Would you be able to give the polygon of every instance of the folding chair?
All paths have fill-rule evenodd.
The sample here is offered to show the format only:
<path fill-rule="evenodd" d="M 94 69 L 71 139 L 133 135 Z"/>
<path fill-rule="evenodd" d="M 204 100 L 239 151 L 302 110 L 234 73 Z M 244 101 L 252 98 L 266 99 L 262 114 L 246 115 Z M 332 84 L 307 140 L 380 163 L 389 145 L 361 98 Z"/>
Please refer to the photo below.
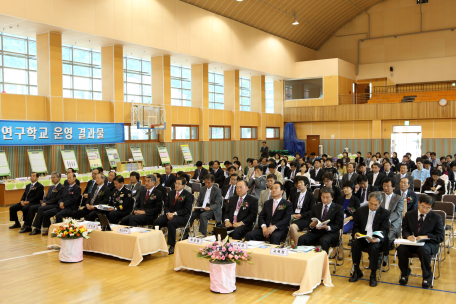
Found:
<path fill-rule="evenodd" d="M 445 212 L 446 216 L 446 221 L 450 220 L 451 224 L 450 225 L 444 224 L 445 229 L 446 233 L 449 237 L 448 241 L 448 254 L 450 254 L 450 247 L 453 247 L 455 243 L 454 236 L 454 219 L 455 205 L 451 202 L 435 202 L 433 209 L 435 211 L 436 211 L 440 210 Z M 441 260 L 445 260 L 445 258 Z"/>
<path fill-rule="evenodd" d="M 339 248 L 343 243 L 343 229 L 340 229 L 339 237 L 338 242 L 334 244 L 330 244 L 330 248 L 334 248 L 336 249 L 332 249 L 336 251 L 334 264 L 333 262 L 328 263 L 330 264 L 328 265 L 334 265 L 333 275 L 334 273 L 335 275 L 337 266 L 342 266 L 344 263 L 344 258 L 340 264 L 338 262 Z"/>
<path fill-rule="evenodd" d="M 195 192 L 200 192 L 201 187 L 201 183 L 197 183 L 196 182 L 192 183 L 192 191 Z"/>
<path fill-rule="evenodd" d="M 219 185 L 216 183 L 213 184 L 213 185 L 218 188 L 219 188 Z"/>
<path fill-rule="evenodd" d="M 422 184 L 420 179 L 414 179 L 414 191 L 421 192 L 421 188 Z"/>
<path fill-rule="evenodd" d="M 167 192 L 168 195 L 170 193 L 172 189 L 169 187 L 165 187 L 165 188 Z"/>
<path fill-rule="evenodd" d="M 316 199 L 317 198 L 318 200 L 320 189 L 319 188 L 316 188 L 313 193 Z"/>

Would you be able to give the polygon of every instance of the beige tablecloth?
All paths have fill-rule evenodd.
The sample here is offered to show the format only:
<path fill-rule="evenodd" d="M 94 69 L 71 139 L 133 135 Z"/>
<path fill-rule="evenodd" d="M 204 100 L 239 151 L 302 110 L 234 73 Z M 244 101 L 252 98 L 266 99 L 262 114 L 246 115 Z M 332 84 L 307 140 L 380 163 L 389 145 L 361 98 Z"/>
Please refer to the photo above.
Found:
<path fill-rule="evenodd" d="M 246 250 L 251 253 L 253 265 L 245 263 L 236 266 L 236 277 L 299 286 L 301 288 L 292 295 L 298 296 L 310 293 L 323 281 L 324 286 L 333 287 L 331 280 L 328 257 L 326 252 L 292 253 L 287 256 L 270 255 L 270 248 L 255 248 Z M 188 243 L 187 241 L 183 241 L 176 244 L 174 258 L 174 271 L 185 269 L 205 272 L 209 273 L 209 259 L 198 258 L 196 252 L 200 248 L 206 247 L 207 242 L 201 245 Z"/>
<path fill-rule="evenodd" d="M 130 260 L 131 262 L 129 266 L 136 266 L 143 260 L 143 256 L 146 255 L 156 253 L 160 251 L 166 254 L 168 253 L 168 246 L 161 230 L 157 231 L 154 230 L 146 233 L 134 232 L 130 234 L 125 234 L 117 233 L 117 229 L 124 226 L 111 227 L 113 231 L 102 231 L 99 229 L 90 233 L 90 239 L 83 241 L 83 248 L 85 252 L 90 252 L 99 253 L 116 257 L 122 259 Z M 49 233 L 48 240 L 48 248 L 56 246 L 60 247 L 61 240 L 55 237 L 51 237 L 51 233 Z M 59 226 L 58 224 L 51 225 L 49 232 L 51 232 Z"/>

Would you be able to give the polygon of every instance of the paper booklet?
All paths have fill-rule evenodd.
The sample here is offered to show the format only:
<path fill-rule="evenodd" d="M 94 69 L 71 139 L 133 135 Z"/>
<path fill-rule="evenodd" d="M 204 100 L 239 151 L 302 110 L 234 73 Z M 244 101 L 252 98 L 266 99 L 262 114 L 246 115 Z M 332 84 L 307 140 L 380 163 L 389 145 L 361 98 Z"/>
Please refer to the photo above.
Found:
<path fill-rule="evenodd" d="M 422 239 L 423 240 L 415 241 L 413 242 L 406 239 L 396 239 L 394 242 L 394 244 L 403 245 L 420 246 L 424 246 L 426 240 Z"/>
<path fill-rule="evenodd" d="M 324 225 L 324 224 L 328 224 L 330 221 L 331 220 L 327 220 L 323 222 L 322 222 L 316 218 L 312 218 L 311 220 L 312 222 L 317 221 L 317 223 L 316 227 L 320 227 Z"/>
<path fill-rule="evenodd" d="M 357 238 L 359 239 L 361 238 L 365 238 L 369 237 L 371 238 L 375 236 L 383 238 L 383 235 L 381 231 L 376 231 L 371 234 L 373 235 L 367 235 L 361 234 L 359 233 Z"/>
<path fill-rule="evenodd" d="M 106 205 L 96 205 L 96 208 L 104 211 L 108 211 L 110 206 Z"/>

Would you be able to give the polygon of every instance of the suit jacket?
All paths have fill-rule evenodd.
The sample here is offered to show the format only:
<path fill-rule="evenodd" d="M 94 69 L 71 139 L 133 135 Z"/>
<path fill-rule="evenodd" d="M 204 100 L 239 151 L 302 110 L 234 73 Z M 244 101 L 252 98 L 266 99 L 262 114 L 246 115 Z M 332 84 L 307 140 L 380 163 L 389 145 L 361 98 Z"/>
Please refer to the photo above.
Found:
<path fill-rule="evenodd" d="M 163 200 L 164 202 L 168 202 L 167 201 L 168 194 L 166 188 L 160 184 L 157 186 L 155 186 L 156 189 L 160 191 L 161 191 Z"/>
<path fill-rule="evenodd" d="M 392 179 L 395 179 L 393 178 L 397 175 L 393 172 L 393 168 L 392 170 L 391 168 L 388 174 L 384 171 L 381 173 L 386 176 L 385 177 L 385 178 L 388 177 Z M 398 184 L 395 185 L 398 186 Z"/>
<path fill-rule="evenodd" d="M 146 214 L 147 218 L 147 224 L 149 225 L 153 224 L 153 222 L 160 214 L 162 210 L 163 204 L 163 195 L 161 191 L 155 187 L 147 200 L 146 199 L 147 194 L 148 190 L 144 187 L 143 189 L 139 190 L 139 194 L 137 203 L 135 209 L 138 210 L 144 210 Z"/>
<path fill-rule="evenodd" d="M 97 194 L 97 196 L 94 201 L 93 205 L 105 205 L 109 204 L 109 200 L 110 198 L 111 192 L 107 186 L 103 184 L 103 185 L 100 190 Z M 89 195 L 88 199 L 87 199 L 81 203 L 81 206 L 85 208 L 85 204 L 90 204 L 91 201 L 93 197 L 94 197 L 98 187 L 96 184 L 92 189 L 91 193 Z"/>
<path fill-rule="evenodd" d="M 223 186 L 225 179 L 224 173 L 225 171 L 221 168 L 219 168 L 214 174 L 213 172 L 215 179 L 215 183 L 217 183 L 221 189 L 222 185 Z"/>
<path fill-rule="evenodd" d="M 356 157 L 355 159 L 355 163 L 359 163 L 357 164 L 362 163 L 364 162 L 364 158 L 362 157 Z"/>
<path fill-rule="evenodd" d="M 48 192 L 44 199 L 43 198 L 43 203 L 46 203 L 46 205 L 57 205 L 58 202 L 62 196 L 64 187 L 61 183 L 57 183 L 57 184 L 50 187 L 49 186 Z"/>
<path fill-rule="evenodd" d="M 287 177 L 285 178 L 290 178 L 291 170 L 288 166 L 285 166 L 283 169 L 282 166 L 278 166 L 277 169 L 277 171 L 281 173 L 284 178 Z M 298 173 L 297 171 L 295 174 Z"/>
<path fill-rule="evenodd" d="M 111 193 L 111 197 L 110 199 L 109 206 L 111 206 L 119 210 L 120 211 L 131 212 L 132 208 L 133 208 L 132 203 L 133 205 L 131 191 L 125 187 L 125 184 L 120 191 L 116 189 Z"/>
<path fill-rule="evenodd" d="M 431 210 L 425 217 L 420 229 L 420 231 L 418 234 L 418 210 L 414 210 L 406 214 L 403 221 L 402 228 L 402 236 L 405 240 L 409 236 L 414 236 L 427 235 L 430 240 L 425 243 L 430 244 L 434 255 L 438 249 L 438 244 L 444 241 L 445 237 L 445 230 L 441 216 Z"/>
<path fill-rule="evenodd" d="M 93 180 L 88 181 L 87 186 L 85 188 L 84 192 L 81 194 L 89 194 L 94 186 L 96 187 L 96 183 L 95 180 L 91 179 Z M 89 190 L 90 188 L 90 192 Z"/>
<path fill-rule="evenodd" d="M 262 158 L 267 157 L 265 158 L 269 157 L 269 149 L 266 145 L 265 147 L 261 147 L 260 149 L 261 157 L 264 157 Z"/>
<path fill-rule="evenodd" d="M 406 197 L 411 199 L 409 200 L 407 200 L 407 212 L 414 210 L 417 210 L 418 204 L 418 197 L 416 193 L 412 190 L 408 189 L 407 192 Z M 400 188 L 396 188 L 393 192 L 398 195 L 401 196 L 401 192 Z"/>
<path fill-rule="evenodd" d="M 390 228 L 389 239 L 392 240 L 398 237 L 401 229 L 402 221 L 403 210 L 404 206 L 402 197 L 398 195 L 393 192 L 389 205 L 388 210 L 390 213 L 390 221 L 391 225 Z M 383 201 L 381 207 L 386 209 L 386 194 L 382 191 Z"/>
<path fill-rule="evenodd" d="M 261 191 L 259 200 L 258 201 L 258 214 L 261 213 L 262 210 L 266 201 L 271 199 L 273 197 L 270 197 L 270 191 L 267 187 L 265 190 Z M 282 197 L 285 201 L 286 197 L 286 193 L 284 190 Z"/>
<path fill-rule="evenodd" d="M 58 200 L 57 208 L 61 208 L 59 206 L 62 201 L 64 204 L 64 208 L 67 209 L 77 210 L 79 203 L 81 199 L 81 188 L 76 184 L 75 184 L 71 187 L 71 191 L 69 185 L 65 187 L 64 188 L 62 195 L 59 201 Z"/>
<path fill-rule="evenodd" d="M 373 184 L 373 181 L 374 173 L 372 172 L 367 175 L 368 177 L 368 183 L 373 186 L 377 187 L 378 189 L 382 189 L 382 182 L 385 177 L 385 175 L 381 173 L 378 173 L 378 175 L 375 181 L 375 184 Z"/>
<path fill-rule="evenodd" d="M 337 202 L 338 198 L 341 196 L 341 192 L 340 188 L 339 188 L 334 185 L 333 184 L 332 188 L 334 192 L 334 195 L 333 202 Z M 321 192 L 320 190 L 319 195 L 317 199 L 317 202 L 321 202 Z"/>
<path fill-rule="evenodd" d="M 260 177 L 255 179 L 250 179 L 248 183 L 249 190 L 248 193 L 252 195 L 257 199 L 261 198 L 260 197 L 261 192 L 267 188 L 267 181 L 265 177 L 263 176 Z"/>
<path fill-rule="evenodd" d="M 187 219 L 189 218 L 192 209 L 194 198 L 192 194 L 183 189 L 176 200 L 176 190 L 173 190 L 169 193 L 167 201 L 164 206 L 164 210 L 165 214 L 172 213 L 176 212 L 177 216 L 182 216 Z"/>
<path fill-rule="evenodd" d="M 67 180 L 65 180 L 63 186 L 69 186 L 69 184 Z M 80 186 L 80 182 L 77 178 L 76 181 L 75 181 L 78 186 Z"/>
<path fill-rule="evenodd" d="M 389 252 L 389 241 L 388 237 L 390 228 L 389 217 L 390 219 L 390 212 L 380 206 L 376 211 L 373 222 L 372 227 L 372 232 L 381 231 L 384 237 L 375 236 L 383 242 L 383 248 L 384 252 Z M 363 206 L 358 209 L 354 218 L 354 224 L 352 232 L 353 239 L 356 233 L 365 234 L 367 233 L 366 228 L 370 211 L 368 206 Z"/>
<path fill-rule="evenodd" d="M 277 206 L 277 207 L 273 215 L 273 199 L 268 200 L 264 203 L 264 207 L 259 215 L 258 221 L 260 228 L 264 224 L 267 228 L 271 225 L 275 225 L 277 230 L 283 230 L 288 229 L 291 219 L 291 215 L 293 214 L 292 205 L 290 202 L 282 198 Z"/>
<path fill-rule="evenodd" d="M 410 174 L 406 173 L 406 176 L 409 181 L 409 188 L 412 190 L 414 190 L 414 179 Z M 394 180 L 396 185 L 396 189 L 397 187 L 398 189 L 401 178 L 401 175 L 402 174 L 398 173 L 394 175 Z"/>
<path fill-rule="evenodd" d="M 139 198 L 139 192 L 146 189 L 144 185 L 143 186 L 139 180 L 133 187 L 133 184 L 129 184 L 125 185 L 126 188 L 131 191 L 132 197 L 136 202 Z"/>
<path fill-rule="evenodd" d="M 365 196 L 367 201 L 368 200 L 369 193 L 374 192 L 379 190 L 375 187 L 369 184 L 368 185 L 367 189 Z M 361 201 L 362 190 L 361 188 L 356 192 L 354 192 L 354 196 L 355 196 L 359 199 L 360 203 L 361 204 L 365 200 Z"/>
<path fill-rule="evenodd" d="M 341 229 L 343 228 L 344 218 L 344 213 L 342 207 L 333 201 L 330 206 L 324 221 L 329 220 L 328 226 L 331 227 L 329 231 L 319 230 L 315 229 L 311 229 L 311 232 L 315 232 L 320 231 L 326 233 L 335 234 L 339 234 Z M 311 218 L 316 218 L 322 222 L 323 203 L 319 202 L 313 206 L 311 214 Z"/>
<path fill-rule="evenodd" d="M 210 204 L 205 207 L 210 207 L 211 211 L 214 212 L 215 219 L 217 223 L 221 222 L 222 214 L 222 198 L 221 191 L 218 187 L 212 186 L 210 194 L 209 203 Z M 200 193 L 196 201 L 196 207 L 202 207 L 206 193 L 207 189 L 206 186 L 202 186 L 204 187 L 201 187 Z"/>
<path fill-rule="evenodd" d="M 204 176 L 208 174 L 208 170 L 203 167 L 202 168 L 200 173 L 198 168 L 194 171 L 194 175 L 193 175 L 192 179 L 202 181 L 204 181 Z"/>
<path fill-rule="evenodd" d="M 356 196 L 352 195 L 352 196 L 347 207 L 347 209 L 344 209 L 344 213 L 345 213 L 347 217 L 352 216 L 354 217 L 357 211 L 360 207 L 360 202 L 358 198 Z M 345 196 L 340 196 L 336 202 L 336 203 L 342 207 L 343 207 Z M 354 209 L 354 213 L 352 215 L 348 210 L 349 208 L 353 208 Z"/>
<path fill-rule="evenodd" d="M 30 205 L 38 205 L 43 198 L 44 194 L 44 186 L 40 183 L 37 181 L 33 187 L 34 188 L 30 187 L 33 185 L 31 183 L 27 185 L 24 192 L 22 198 L 21 196 L 21 201 L 29 201 Z"/>
<path fill-rule="evenodd" d="M 248 194 L 245 197 L 244 202 L 246 202 L 248 206 L 246 207 L 241 207 L 238 212 L 237 218 L 237 222 L 243 222 L 247 229 L 248 230 L 252 230 L 253 226 L 256 221 L 258 210 L 258 199 Z M 223 220 L 229 220 L 232 224 L 234 220 L 234 214 L 236 210 L 239 199 L 239 196 L 233 195 L 229 201 L 228 207 L 223 214 Z"/>
<path fill-rule="evenodd" d="M 306 191 L 305 196 L 303 202 L 300 214 L 302 219 L 310 219 L 310 217 L 311 211 L 316 202 L 316 201 L 315 197 L 311 191 L 307 190 Z M 294 214 L 298 206 L 298 202 L 299 198 L 301 192 L 299 191 L 297 192 L 293 191 L 290 196 L 290 202 L 291 202 L 293 206 L 292 210 Z"/>
<path fill-rule="evenodd" d="M 442 195 L 443 194 L 445 193 L 445 183 L 442 179 L 438 179 L 436 183 L 436 187 L 439 186 L 440 186 L 439 191 L 438 189 L 439 194 L 435 195 L 436 194 L 428 194 L 431 196 L 436 200 L 434 201 L 441 201 Z M 432 176 L 427 178 L 422 186 L 422 193 L 425 193 L 425 191 L 430 191 L 433 186 L 433 181 L 434 183 Z"/>
<path fill-rule="evenodd" d="M 316 169 L 314 169 L 310 170 L 310 175 L 312 179 L 318 182 L 321 182 L 322 181 L 322 177 L 324 173 L 324 171 L 321 167 L 318 172 L 318 174 L 314 173 L 316 172 Z"/>
<path fill-rule="evenodd" d="M 448 180 L 451 181 L 455 181 L 455 175 L 453 171 L 451 170 L 449 171 L 448 172 Z"/>
<path fill-rule="evenodd" d="M 225 184 L 221 190 L 221 194 L 223 199 L 225 199 L 225 197 L 227 193 L 232 185 L 230 184 L 226 185 Z M 231 198 L 233 196 L 237 195 L 236 192 L 236 185 L 234 185 L 234 188 L 230 197 L 229 198 Z"/>
<path fill-rule="evenodd" d="M 116 190 L 114 183 L 115 182 L 108 183 L 110 182 L 105 182 L 106 187 L 107 186 L 111 196 L 112 192 Z"/>
<path fill-rule="evenodd" d="M 173 191 L 175 188 L 174 189 L 175 185 L 176 177 L 175 175 L 171 173 L 166 181 L 166 174 L 162 174 L 160 180 L 160 181 L 164 187 L 170 187 Z"/>
<path fill-rule="evenodd" d="M 345 182 L 350 181 L 354 183 L 355 185 L 357 182 L 357 180 L 358 174 L 354 172 L 353 171 L 351 179 L 349 179 L 349 173 L 344 174 L 342 178 L 342 185 Z"/>

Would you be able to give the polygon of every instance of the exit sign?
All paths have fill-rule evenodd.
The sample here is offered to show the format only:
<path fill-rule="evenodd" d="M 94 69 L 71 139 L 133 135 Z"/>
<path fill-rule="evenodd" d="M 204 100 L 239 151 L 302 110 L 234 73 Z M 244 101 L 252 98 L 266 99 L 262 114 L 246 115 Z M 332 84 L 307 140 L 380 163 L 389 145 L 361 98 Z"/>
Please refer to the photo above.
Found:
<path fill-rule="evenodd" d="M 409 121 L 404 121 L 404 125 L 406 126 L 409 126 Z"/>

